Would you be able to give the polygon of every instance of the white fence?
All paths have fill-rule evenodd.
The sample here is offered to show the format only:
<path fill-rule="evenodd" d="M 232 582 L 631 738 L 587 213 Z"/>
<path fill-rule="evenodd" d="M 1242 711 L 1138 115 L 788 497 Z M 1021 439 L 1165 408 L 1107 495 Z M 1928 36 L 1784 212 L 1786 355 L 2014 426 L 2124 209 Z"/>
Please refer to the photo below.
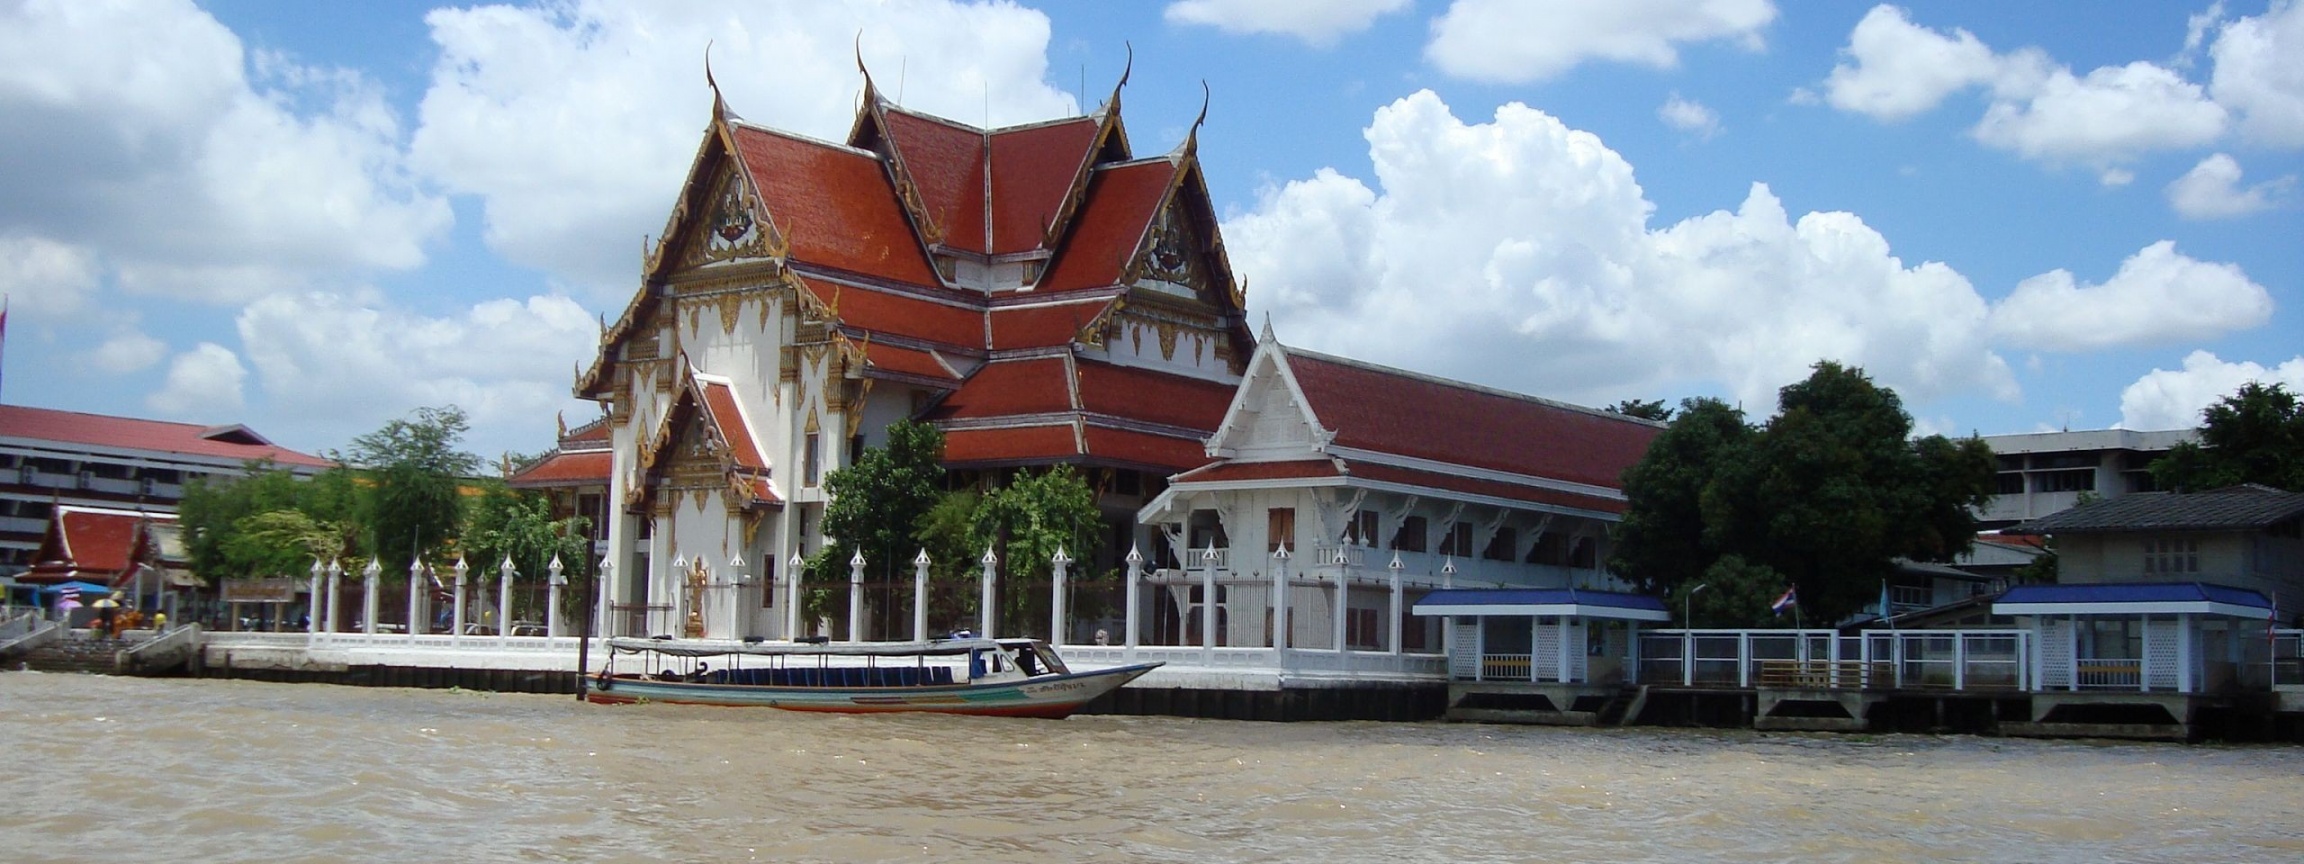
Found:
<path fill-rule="evenodd" d="M 1734 688 L 1769 686 L 1839 689 L 2029 690 L 2034 685 L 2029 676 L 2030 632 L 2003 630 L 1874 631 L 1845 637 L 1831 630 L 1666 630 L 1643 632 L 1639 643 L 1639 681 L 1653 685 Z"/>

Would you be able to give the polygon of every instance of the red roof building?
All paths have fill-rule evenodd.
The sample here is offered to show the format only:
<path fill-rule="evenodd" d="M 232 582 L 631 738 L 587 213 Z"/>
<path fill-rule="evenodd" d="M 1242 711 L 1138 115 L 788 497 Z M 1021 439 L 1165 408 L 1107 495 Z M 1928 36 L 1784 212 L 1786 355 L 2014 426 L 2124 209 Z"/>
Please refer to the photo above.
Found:
<path fill-rule="evenodd" d="M 1135 533 L 1134 513 L 1170 474 L 1198 467 L 1253 344 L 1197 158 L 1197 126 L 1174 151 L 1141 157 L 1133 151 L 1120 114 L 1120 89 L 1089 115 L 987 130 L 905 109 L 884 98 L 867 75 L 864 102 L 845 140 L 822 141 L 741 120 L 716 98 L 691 169 L 631 302 L 603 334 L 599 355 L 574 388 L 607 409 L 605 459 L 566 447 L 514 479 L 515 485 L 545 483 L 562 474 L 606 477 L 609 631 L 781 637 L 799 625 L 776 593 L 780 565 L 821 545 L 822 478 L 874 443 L 898 419 L 928 420 L 947 434 L 946 466 L 993 483 L 1014 469 L 1069 463 L 1088 472 L 1116 533 Z"/>
<path fill-rule="evenodd" d="M 30 566 L 60 508 L 73 507 L 172 514 L 181 500 L 185 483 L 195 477 L 239 476 L 249 462 L 268 462 L 304 476 L 316 474 L 334 464 L 324 459 L 278 446 L 243 425 L 207 426 L 0 404 L 0 577 Z"/>

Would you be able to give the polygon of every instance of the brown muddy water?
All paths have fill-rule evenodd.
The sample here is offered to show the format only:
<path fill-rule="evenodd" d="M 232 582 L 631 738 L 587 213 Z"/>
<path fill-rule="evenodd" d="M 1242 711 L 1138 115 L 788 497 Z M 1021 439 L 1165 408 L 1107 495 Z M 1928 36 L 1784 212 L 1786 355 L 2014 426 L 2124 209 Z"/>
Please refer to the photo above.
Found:
<path fill-rule="evenodd" d="M 1646 729 L 1593 731 L 1441 724 L 1264 723 L 1132 717 L 1077 717 L 1067 721 L 811 715 L 752 709 L 580 705 L 572 697 L 0 672 L 0 861 L 1175 861 L 2304 861 L 2304 748 L 2045 742 L 1925 736 L 1819 736 Z"/>

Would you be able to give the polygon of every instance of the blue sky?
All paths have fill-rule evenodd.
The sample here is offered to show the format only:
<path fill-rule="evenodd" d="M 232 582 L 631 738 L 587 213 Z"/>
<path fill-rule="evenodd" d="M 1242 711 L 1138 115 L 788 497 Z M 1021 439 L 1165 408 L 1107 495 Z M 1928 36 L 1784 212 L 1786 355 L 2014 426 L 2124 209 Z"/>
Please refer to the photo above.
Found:
<path fill-rule="evenodd" d="M 251 426 L 299 449 L 323 452 L 418 406 L 456 403 L 472 414 L 477 452 L 547 448 L 556 411 L 578 422 L 598 410 L 566 395 L 598 332 L 634 291 L 643 239 L 659 231 L 707 116 L 704 43 L 733 109 L 753 122 L 839 139 L 857 100 L 856 41 L 882 88 L 911 108 L 1001 125 L 1060 116 L 1102 102 L 1134 47 L 1124 115 L 1138 154 L 1173 149 L 1210 93 L 1200 153 L 1252 311 L 1292 344 L 1587 404 L 1713 394 L 1765 416 L 1775 391 L 1821 358 L 1859 365 L 1900 392 L 1923 430 L 1953 433 L 2186 425 L 2206 403 L 2251 379 L 2304 382 L 2304 14 L 2296 2 L 1781 4 L 1758 0 L 1232 2 L 981 4 L 943 2 L 515 5 L 0 2 L 0 289 L 11 298 L 4 383 L 7 403 Z"/>

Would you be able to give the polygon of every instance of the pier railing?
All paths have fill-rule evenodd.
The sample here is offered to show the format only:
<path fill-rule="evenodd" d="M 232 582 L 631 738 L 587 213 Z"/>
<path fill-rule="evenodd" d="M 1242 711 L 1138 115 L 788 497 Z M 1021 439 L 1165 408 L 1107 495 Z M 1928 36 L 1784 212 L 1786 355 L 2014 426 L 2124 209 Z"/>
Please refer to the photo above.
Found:
<path fill-rule="evenodd" d="M 1830 630 L 1658 630 L 1641 634 L 1639 680 L 1650 685 L 1713 688 L 1796 687 L 1808 689 L 1878 689 L 2029 690 L 2029 633 L 2017 630 L 1877 631 L 1845 636 Z"/>

